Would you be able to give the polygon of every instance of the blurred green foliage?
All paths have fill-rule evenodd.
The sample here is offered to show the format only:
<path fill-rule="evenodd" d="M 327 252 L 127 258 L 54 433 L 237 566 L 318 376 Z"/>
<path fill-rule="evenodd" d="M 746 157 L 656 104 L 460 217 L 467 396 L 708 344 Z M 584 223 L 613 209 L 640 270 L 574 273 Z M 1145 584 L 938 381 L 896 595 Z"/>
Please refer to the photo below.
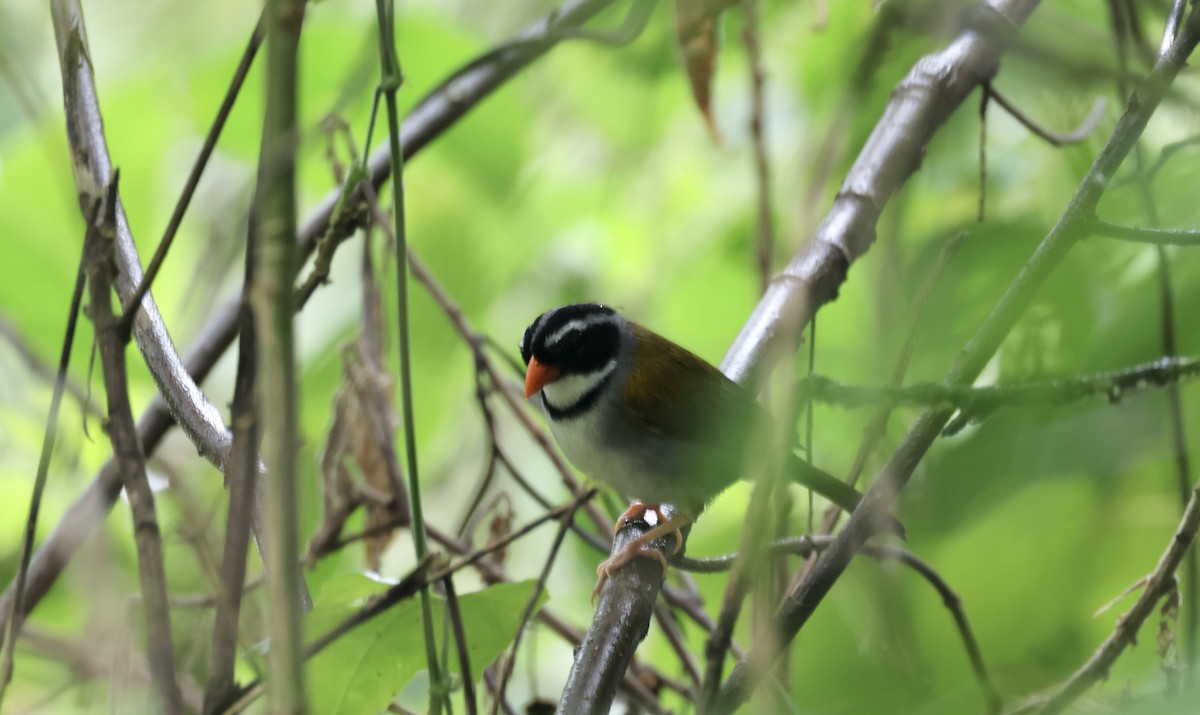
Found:
<path fill-rule="evenodd" d="M 410 241 L 469 319 L 511 352 L 528 321 L 550 306 L 582 300 L 603 300 L 716 363 L 757 301 L 755 187 L 749 133 L 749 73 L 737 10 L 727 13 L 714 97 L 724 147 L 709 141 L 676 61 L 670 15 L 664 5 L 635 44 L 619 49 L 568 41 L 512 81 L 419 155 L 405 176 Z M 934 446 L 899 501 L 910 549 L 934 565 L 960 594 L 999 692 L 1011 700 L 1059 683 L 1105 639 L 1126 603 L 1092 614 L 1150 571 L 1174 531 L 1180 508 L 1166 393 L 1154 389 L 1119 400 L 1005 411 Z M 890 375 L 916 293 L 952 234 L 970 232 L 933 294 L 923 319 L 909 381 L 938 380 L 1053 223 L 1123 109 L 1108 19 L 1091 1 L 1048 0 L 1032 17 L 994 85 L 1045 125 L 1064 130 L 1079 124 L 1100 96 L 1109 106 L 1097 130 L 1080 145 L 1053 149 L 992 105 L 987 126 L 987 219 L 977 226 L 979 124 L 975 97 L 937 134 L 918 173 L 886 210 L 874 249 L 853 266 L 838 299 L 818 315 L 815 370 L 840 381 L 878 386 Z M 762 3 L 769 139 L 778 266 L 810 236 L 896 84 L 917 57 L 940 48 L 957 27 L 961 3 L 930 0 L 917 3 Z M 102 109 L 127 212 L 143 257 L 152 251 L 256 18 L 253 3 L 148 4 L 114 0 L 86 7 Z M 50 365 L 61 340 L 82 231 L 70 174 L 49 16 L 42 5 L 3 0 L 0 9 L 0 223 L 10 255 L 0 263 L 0 312 Z M 822 713 L 958 713 L 979 711 L 982 700 L 950 616 L 933 591 L 910 571 L 865 560 L 853 566 L 799 636 L 785 674 L 801 711 Z M 1095 238 L 1080 243 L 1042 291 L 981 379 L 1004 382 L 1086 374 L 1154 359 L 1162 354 L 1160 276 L 1154 248 Z M 33 645 L 19 644 L 10 712 L 135 711 L 143 706 L 136 564 L 127 506 L 122 502 L 31 617 L 27 628 L 118 666 L 118 676 L 97 675 Z M 240 283 L 242 245 L 261 129 L 261 67 L 254 69 L 154 292 L 181 350 Z M 470 353 L 428 295 L 414 286 L 412 312 L 417 425 L 428 520 L 457 524 L 488 457 Z M 329 0 L 309 7 L 302 48 L 301 206 L 308 209 L 335 186 L 319 122 L 332 111 L 349 123 L 358 142 L 364 134 L 377 69 L 372 4 Z M 361 238 L 340 250 L 332 278 L 303 312 L 298 330 L 303 371 L 302 522 L 306 539 L 320 519 L 319 456 L 342 372 L 338 348 L 356 335 L 361 317 L 358 272 Z M 401 110 L 410 108 L 448 73 L 554 7 L 547 0 L 455 1 L 402 3 L 397 38 L 406 76 Z M 177 434 L 153 457 L 168 564 L 172 593 L 211 593 L 225 524 L 222 478 Z M 50 389 L 5 342 L 0 347 L 0 581 L 13 578 Z M 103 429 L 68 400 L 38 531 L 44 537 L 109 454 Z M 1176 654 L 1157 656 L 1153 621 L 1090 698 L 1139 712 L 1167 712 Z M 570 647 L 536 625 L 524 644 L 510 691 L 515 703 L 556 697 L 570 661 Z M 1174 227 L 1199 225 L 1197 146 L 1175 153 L 1150 184 L 1162 221 Z M 548 606 L 583 627 L 597 554 L 569 539 L 550 576 Z M 815 409 L 815 461 L 834 474 L 848 470 L 871 411 L 821 407 Z M 1144 136 L 1141 151 L 1148 166 L 1165 146 L 1197 135 L 1198 82 L 1186 72 Z M 1199 354 L 1200 252 L 1170 249 L 1178 352 Z M 749 488 L 739 484 L 714 504 L 692 532 L 690 555 L 725 554 L 737 545 Z M 171 615 L 184 682 L 203 683 L 212 611 L 176 606 Z M 502 408 L 498 431 L 524 473 L 555 502 L 568 498 L 545 458 Z M 1116 176 L 1100 208 L 1104 219 L 1147 224 L 1135 186 Z M 308 576 L 315 594 L 362 568 L 362 551 L 350 547 L 322 561 Z M 536 577 L 545 555 L 546 539 L 514 544 L 505 564 L 516 579 Z M 662 634 L 653 627 L 638 656 L 676 678 L 683 675 Z M 1199 462 L 1200 391 L 1181 388 L 1190 460 Z M 262 593 L 253 591 L 242 614 L 247 648 L 265 632 Z M 915 413 L 901 410 L 867 466 L 872 477 Z M 204 388 L 223 407 L 232 395 L 233 362 L 228 356 Z M 139 360 L 131 360 L 134 410 L 151 400 L 154 388 Z M 518 524 L 540 510 L 503 476 L 495 489 L 509 492 Z M 384 572 L 399 577 L 413 564 L 403 537 L 387 553 Z M 1168 2 L 1138 6 L 1152 48 Z M 710 613 L 723 595 L 724 576 L 697 576 Z M 87 337 L 77 341 L 71 378 L 89 381 Z M 314 666 L 308 687 L 322 699 L 334 676 Z M 804 530 L 807 500 L 797 494 L 792 533 Z M 685 623 L 694 653 L 703 653 L 704 633 Z M 617 6 L 595 24 L 614 26 L 625 10 Z M 395 285 L 390 264 L 381 262 L 385 289 Z M 99 379 L 92 375 L 93 401 L 104 404 Z M 465 574 L 460 594 L 482 585 Z M 667 706 L 687 711 L 687 704 L 667 694 Z"/>
<path fill-rule="evenodd" d="M 425 657 L 422 632 L 417 626 L 421 617 L 418 600 L 408 599 L 336 640 L 306 663 L 313 712 L 345 714 L 383 711 L 397 694 L 397 688 L 407 684 L 424 667 Z M 468 645 L 472 679 L 478 681 L 486 667 L 498 658 L 511 643 L 521 622 L 521 617 L 534 592 L 535 582 L 525 581 L 520 583 L 500 584 L 461 597 L 458 603 L 465 633 L 471 634 Z M 380 582 L 357 574 L 344 574 L 326 582 L 304 624 L 310 639 L 327 633 L 358 610 L 371 596 L 380 592 Z M 433 603 L 436 622 L 442 623 L 446 608 L 441 599 Z M 451 662 L 458 664 L 456 646 L 450 649 Z M 539 604 L 546 600 L 543 592 L 539 597 Z"/>

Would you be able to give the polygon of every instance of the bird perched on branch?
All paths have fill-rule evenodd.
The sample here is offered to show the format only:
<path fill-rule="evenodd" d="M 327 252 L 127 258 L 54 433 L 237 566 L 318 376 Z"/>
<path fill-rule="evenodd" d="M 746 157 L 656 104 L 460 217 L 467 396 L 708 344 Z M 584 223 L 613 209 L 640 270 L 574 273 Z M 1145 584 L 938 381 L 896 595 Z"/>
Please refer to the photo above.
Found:
<path fill-rule="evenodd" d="M 658 538 L 674 534 L 676 552 L 683 546 L 682 533 L 717 495 L 747 472 L 768 446 L 771 418 L 750 393 L 706 361 L 665 338 L 599 304 L 574 304 L 544 312 L 527 328 L 519 344 L 527 368 L 525 388 L 527 398 L 539 393 L 551 430 L 564 454 L 577 468 L 634 502 L 616 523 L 618 531 L 628 520 L 643 519 L 654 527 L 599 565 L 597 594 L 610 573 L 642 554 L 668 564 L 660 551 L 645 547 Z M 783 468 L 788 477 L 851 511 L 863 496 L 852 487 L 789 453 Z M 669 504 L 673 508 L 669 517 L 659 508 Z"/>

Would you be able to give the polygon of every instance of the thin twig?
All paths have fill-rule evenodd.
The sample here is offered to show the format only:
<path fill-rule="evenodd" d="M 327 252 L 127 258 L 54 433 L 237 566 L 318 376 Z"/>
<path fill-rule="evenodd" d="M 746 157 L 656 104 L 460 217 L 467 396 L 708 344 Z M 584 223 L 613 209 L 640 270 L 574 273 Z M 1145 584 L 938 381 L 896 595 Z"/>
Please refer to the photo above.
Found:
<path fill-rule="evenodd" d="M 980 99 L 979 112 L 978 167 L 978 190 L 976 218 L 976 223 L 983 223 L 986 216 L 987 176 L 987 139 L 988 117 L 987 110 L 991 96 L 991 80 L 982 83 Z"/>
<path fill-rule="evenodd" d="M 986 90 L 988 95 L 993 99 L 1015 119 L 1037 136 L 1053 146 L 1060 147 L 1082 142 L 1094 132 L 1107 111 L 1107 103 L 1103 97 L 1097 98 L 1087 116 L 1076 129 L 1066 133 L 1056 133 L 1042 126 L 1025 114 L 1012 102 L 989 83 Z"/>
<path fill-rule="evenodd" d="M 701 680 L 701 674 L 698 666 L 688 647 L 685 635 L 680 627 L 679 622 L 670 608 L 661 602 L 655 604 L 654 611 L 655 618 L 664 636 L 679 660 L 681 668 L 693 685 L 699 687 Z"/>
<path fill-rule="evenodd" d="M 176 677 L 161 538 L 153 496 L 146 473 L 144 458 L 134 425 L 129 399 L 123 340 L 117 318 L 112 312 L 111 273 L 115 268 L 114 251 L 118 178 L 115 174 L 103 197 L 104 208 L 98 221 L 89 226 L 87 268 L 90 306 L 102 363 L 108 411 L 108 432 L 131 510 L 147 628 L 147 655 L 158 707 L 166 712 L 179 712 L 182 708 L 181 694 Z"/>
<path fill-rule="evenodd" d="M 1126 226 L 1097 219 L 1093 224 L 1093 231 L 1098 235 L 1138 243 L 1159 245 L 1194 246 L 1200 245 L 1200 229 L 1167 228 Z"/>
<path fill-rule="evenodd" d="M 248 291 L 244 291 L 239 310 L 239 347 L 231 416 L 233 435 L 230 455 L 225 473 L 228 501 L 224 551 L 221 566 L 207 680 L 205 684 L 204 712 L 210 714 L 219 710 L 233 697 L 242 592 L 247 562 L 247 547 L 254 516 L 254 502 L 259 491 L 258 454 L 260 431 L 256 394 L 258 367 L 255 318 L 248 300 Z M 259 241 L 251 234 L 247 240 L 244 264 L 244 286 L 254 285 L 255 260 L 252 248 Z M 250 231 L 255 232 L 255 222 L 250 222 Z"/>
<path fill-rule="evenodd" d="M 490 666 L 485 668 L 483 676 L 484 682 L 488 689 L 491 697 L 495 696 L 497 684 L 495 678 L 494 667 Z M 517 715 L 516 711 L 508 701 L 500 701 L 500 709 L 507 715 Z"/>
<path fill-rule="evenodd" d="M 450 563 L 439 569 L 434 570 L 432 580 L 439 580 L 445 576 L 477 563 L 485 557 L 502 549 L 546 523 L 557 520 L 563 523 L 569 523 L 569 519 L 564 520 L 566 516 L 572 514 L 594 497 L 598 490 L 593 488 L 581 493 L 570 501 L 543 514 L 521 527 L 492 540 L 486 546 L 471 550 L 461 558 Z"/>
<path fill-rule="evenodd" d="M 1195 669 L 1196 637 L 1198 606 L 1197 584 L 1200 578 L 1200 554 L 1193 548 L 1188 554 L 1183 565 L 1183 606 L 1184 614 L 1181 640 L 1185 675 L 1190 679 Z M 1183 412 L 1177 382 L 1166 385 L 1167 400 L 1172 429 L 1172 443 L 1175 456 L 1176 477 L 1181 509 L 1186 509 L 1193 480 L 1191 471 Z M 1176 337 L 1174 292 L 1172 286 L 1170 263 L 1166 248 L 1160 244 L 1155 247 L 1159 275 L 1161 336 L 1162 356 L 1169 359 L 1178 354 Z M 1162 225 L 1147 171 L 1144 153 L 1140 141 L 1134 148 L 1134 173 L 1135 185 L 1148 223 L 1154 228 Z M 1175 31 L 1182 14 L 1182 6 L 1173 7 L 1167 19 L 1160 44 L 1160 55 L 1166 52 L 1174 39 Z M 1124 45 L 1118 40 L 1118 50 L 1124 52 Z M 1130 14 L 1135 10 L 1128 6 Z"/>
<path fill-rule="evenodd" d="M 201 593 L 179 594 L 169 594 L 169 601 L 172 607 L 190 609 L 201 609 L 215 607 L 219 602 L 219 593 Z M 241 589 L 243 594 L 265 585 L 265 580 L 260 576 L 252 579 L 247 579 Z"/>
<path fill-rule="evenodd" d="M 903 341 L 889 377 L 888 386 L 894 388 L 902 386 L 915 351 L 921 326 L 934 288 L 950 264 L 968 235 L 964 230 L 952 235 L 942 246 L 936 263 L 930 270 L 918 291 L 910 308 Z M 864 432 L 864 436 L 845 481 L 852 486 L 856 485 L 868 458 L 880 439 L 884 436 L 891 408 L 882 406 Z M 835 504 L 830 505 L 822 533 L 831 533 L 836 523 L 836 517 L 842 510 Z"/>
<path fill-rule="evenodd" d="M 937 261 L 926 276 L 911 305 L 902 343 L 889 377 L 888 386 L 895 389 L 903 384 L 917 344 L 917 340 L 933 290 L 958 251 L 968 234 L 964 230 L 954 233 L 942 246 Z M 869 458 L 886 433 L 886 428 L 893 409 L 890 405 L 885 404 L 879 407 L 871 421 L 863 430 L 863 436 L 845 480 L 851 486 L 856 485 Z M 831 504 L 827 509 L 818 535 L 827 535 L 832 533 L 844 511 L 835 504 Z M 817 554 L 813 553 L 796 572 L 788 588 L 789 592 L 795 589 L 807 577 L 816 564 Z"/>
<path fill-rule="evenodd" d="M 508 455 L 498 438 L 495 415 L 489 403 L 488 397 L 497 391 L 506 389 L 503 385 L 484 385 L 492 382 L 498 371 L 483 348 L 485 344 L 495 347 L 486 337 L 475 334 L 470 338 L 471 328 L 457 307 L 421 264 L 421 271 L 414 271 L 423 275 L 433 296 L 448 315 L 457 314 L 458 318 L 451 317 L 452 322 L 459 329 L 460 335 L 471 347 L 475 358 L 476 400 L 484 420 L 490 454 L 487 467 L 463 516 L 458 533 L 469 541 L 476 524 L 475 515 L 499 466 L 504 468 L 518 487 L 544 508 L 552 509 L 551 501 L 537 490 Z M 581 527 L 573 519 L 570 529 L 587 544 L 600 553 L 608 553 L 609 543 Z M 416 254 L 410 249 L 410 260 L 419 263 Z M 501 352 L 501 358 L 507 357 Z"/>
<path fill-rule="evenodd" d="M 21 632 L 20 643 L 22 654 L 47 659 L 55 668 L 69 670 L 68 687 L 81 687 L 81 701 L 63 707 L 63 711 L 69 711 L 87 701 L 91 692 L 87 689 L 91 682 L 118 681 L 124 686 L 131 680 L 141 685 L 152 685 L 152 676 L 144 662 L 131 662 L 126 658 L 114 658 L 114 643 L 97 641 L 86 636 L 73 640 L 35 627 L 30 624 Z M 198 712 L 201 708 L 201 694 L 196 686 L 185 678 L 180 683 L 182 702 L 186 712 Z M 53 699 L 52 693 L 39 702 L 30 703 L 20 710 L 11 710 L 15 714 L 52 713 L 60 710 L 49 706 Z"/>
<path fill-rule="evenodd" d="M 565 487 L 572 493 L 579 493 L 582 489 L 580 482 L 555 448 L 546 434 L 529 415 L 522 398 L 518 398 L 490 357 L 482 348 L 478 334 L 458 306 L 435 278 L 410 246 L 408 252 L 408 266 L 416 280 L 420 282 L 450 321 L 452 326 L 472 351 L 478 365 L 485 370 L 496 390 L 525 429 L 552 463 Z M 392 230 L 370 192 L 369 187 L 363 186 L 375 223 L 387 234 L 390 241 L 394 240 Z M 590 503 L 585 506 L 585 511 L 602 533 L 609 531 L 608 520 Z"/>
<path fill-rule="evenodd" d="M 482 362 L 477 354 L 475 361 L 475 398 L 483 418 L 489 454 L 488 460 L 482 476 L 478 481 L 467 507 L 462 516 L 457 533 L 461 536 L 467 536 L 474 528 L 476 513 L 495 477 L 500 460 L 499 454 L 500 450 L 494 415 L 488 403 L 489 390 L 485 387 L 485 374 Z"/>
<path fill-rule="evenodd" d="M 392 205 L 393 228 L 388 237 L 395 242 L 396 280 L 396 309 L 400 394 L 405 445 L 413 548 L 418 562 L 426 558 L 426 525 L 424 520 L 415 429 L 411 355 L 408 285 L 408 242 L 404 197 L 403 156 L 400 121 L 396 95 L 403 81 L 401 66 L 395 49 L 394 28 L 394 6 L 392 0 L 376 0 L 381 76 L 376 98 L 383 100 L 387 112 L 392 181 Z M 434 715 L 439 715 L 448 704 L 448 688 L 443 680 L 438 659 L 438 647 L 434 631 L 431 598 L 427 588 L 422 588 L 419 593 L 421 607 L 426 661 L 430 681 L 429 694 L 429 711 Z M 362 182 L 363 189 L 370 196 L 370 183 Z"/>
<path fill-rule="evenodd" d="M 88 245 L 85 237 L 76 274 L 57 371 L 55 375 L 49 408 L 22 542 L 20 563 L 16 579 L 14 609 L 15 616 L 4 621 L 3 638 L 3 652 L 0 658 L 0 706 L 2 706 L 5 692 L 12 675 L 15 640 L 20 633 L 24 610 L 23 606 L 24 594 L 40 508 L 58 430 L 58 414 L 67 380 L 68 371 L 85 281 L 85 265 L 88 255 Z M 89 235 L 98 218 L 100 203 L 96 202 L 87 224 Z"/>
<path fill-rule="evenodd" d="M 377 524 L 353 534 L 338 537 L 333 543 L 324 546 L 315 552 L 310 551 L 306 558 L 306 563 L 314 563 L 318 559 L 360 541 L 380 536 L 389 533 L 410 523 L 410 516 L 406 513 L 391 520 Z"/>
<path fill-rule="evenodd" d="M 569 525 L 582 502 L 576 499 L 572 509 L 562 515 L 559 528 L 549 550 L 533 591 L 522 614 L 512 645 L 503 661 L 501 675 L 491 711 L 491 715 L 497 715 L 499 703 L 504 702 L 507 684 L 511 676 L 523 634 L 543 592 L 550 572 L 565 537 L 569 529 Z"/>
<path fill-rule="evenodd" d="M 1185 149 L 1200 144 L 1200 135 L 1194 135 L 1185 139 L 1167 144 L 1162 148 L 1154 162 L 1142 173 L 1146 180 L 1153 182 L 1161 170 L 1171 158 Z M 1122 186 L 1138 179 L 1137 175 L 1128 177 L 1119 177 L 1113 180 L 1113 187 Z"/>
<path fill-rule="evenodd" d="M 739 552 L 745 556 L 735 563 L 729 577 L 715 626 L 705 642 L 706 668 L 700 690 L 700 712 L 706 711 L 717 691 L 724 671 L 724 663 L 731 647 L 733 630 L 742 611 L 745 598 L 754 588 L 756 597 L 754 604 L 758 612 L 767 613 L 781 595 L 770 588 L 769 569 L 773 564 L 764 557 L 766 545 L 783 529 L 782 519 L 773 529 L 775 506 L 779 500 L 785 452 L 779 448 L 791 439 L 789 432 L 798 419 L 801 404 L 789 390 L 782 395 L 786 401 L 781 407 L 782 418 L 773 425 L 768 436 L 774 447 L 767 452 L 769 456 L 747 465 L 754 485 L 740 537 Z M 763 618 L 751 622 L 755 636 L 762 635 Z"/>
<path fill-rule="evenodd" d="M 686 585 L 684 589 L 677 588 L 669 584 L 664 584 L 661 592 L 667 604 L 688 616 L 705 634 L 709 634 L 717 627 L 711 616 L 704 610 L 697 586 L 691 576 L 685 572 L 679 570 L 675 575 L 676 579 L 684 581 Z M 744 651 L 734 642 L 730 647 L 730 652 L 735 658 L 741 660 L 744 656 Z"/>
<path fill-rule="evenodd" d="M 986 712 L 995 713 L 1000 711 L 1002 700 L 989 675 L 979 646 L 962 605 L 961 599 L 948 583 L 930 564 L 906 549 L 898 546 L 879 544 L 866 544 L 860 552 L 878 561 L 895 561 L 910 568 L 927 581 L 938 593 L 954 620 L 965 648 L 977 681 L 984 695 Z M 833 544 L 834 537 L 826 535 L 787 538 L 773 542 L 767 546 L 772 554 L 793 554 L 806 557 L 821 553 Z M 732 570 L 737 562 L 738 553 L 703 559 L 680 558 L 676 565 L 681 569 L 699 573 L 714 573 Z"/>
<path fill-rule="evenodd" d="M 1183 630 L 1182 648 L 1185 673 L 1190 680 L 1196 668 L 1197 630 L 1200 619 L 1200 596 L 1197 592 L 1197 586 L 1200 582 L 1200 554 L 1193 548 L 1188 554 L 1183 569 Z M 1176 481 L 1182 508 L 1186 509 L 1193 480 L 1184 415 L 1178 383 L 1172 383 L 1165 386 L 1172 429 L 1172 444 L 1175 460 Z M 1156 251 L 1159 267 L 1163 356 L 1169 357 L 1177 353 L 1175 333 L 1175 309 L 1169 261 L 1164 247 L 1159 246 Z"/>
<path fill-rule="evenodd" d="M 465 708 L 468 715 L 475 715 L 477 711 L 477 704 L 474 679 L 471 674 L 468 645 L 457 597 L 454 587 L 452 575 L 442 579 L 447 611 L 453 630 L 459 663 Z"/>
<path fill-rule="evenodd" d="M 58 379 L 57 370 L 44 361 L 37 351 L 14 324 L 4 317 L 0 315 L 0 337 L 7 341 L 32 374 L 53 385 Z M 80 409 L 85 413 L 85 419 L 89 416 L 98 420 L 104 419 L 104 412 L 91 401 L 88 394 L 80 384 L 66 376 L 64 380 L 63 389 L 65 393 L 71 395 L 79 404 Z"/>
<path fill-rule="evenodd" d="M 1192 546 L 1200 529 L 1200 484 L 1193 487 L 1182 517 L 1155 568 L 1147 579 L 1142 593 L 1132 608 L 1117 619 L 1116 627 L 1106 640 L 1081 667 L 1047 697 L 1037 710 L 1038 715 L 1051 715 L 1062 711 L 1094 684 L 1106 678 L 1112 665 L 1123 651 L 1134 643 L 1140 627 L 1153 612 L 1159 600 L 1176 587 L 1175 572 Z"/>
<path fill-rule="evenodd" d="M 775 239 L 772 214 L 771 181 L 769 158 L 766 144 L 765 113 L 765 77 L 762 62 L 762 51 L 759 32 L 759 13 L 758 0 L 742 0 L 743 29 L 742 36 L 749 62 L 751 95 L 751 114 L 749 129 L 753 146 L 757 196 L 757 225 L 758 229 L 757 256 L 761 291 L 765 291 L 770 282 Z"/>
<path fill-rule="evenodd" d="M 265 35 L 265 13 L 260 16 L 249 40 L 199 152 L 194 162 L 159 243 L 141 279 L 128 301 L 124 303 L 121 325 L 122 330 L 127 333 L 131 330 L 135 313 L 151 287 L 165 259 L 192 199 L 201 177 L 213 152 Z"/>
<path fill-rule="evenodd" d="M 472 337 L 477 334 L 465 316 L 417 256 L 410 251 L 410 267 L 415 278 L 424 285 L 431 296 L 450 320 L 452 325 L 472 349 L 492 381 L 496 392 L 507 405 L 514 416 L 550 461 L 566 489 L 572 493 L 579 493 L 581 484 L 552 443 L 548 435 L 531 417 L 523 397 L 513 389 L 495 364 Z M 587 504 L 585 511 L 598 531 L 605 535 L 611 533 L 611 528 L 605 516 L 592 504 Z"/>
<path fill-rule="evenodd" d="M 976 420 L 1002 407 L 1042 405 L 1059 405 L 1100 396 L 1115 402 L 1135 392 L 1153 387 L 1165 387 L 1200 377 L 1200 358 L 1182 357 L 1163 357 L 1155 361 L 1090 375 L 1017 384 L 975 387 L 937 383 L 914 384 L 902 387 L 871 387 L 847 385 L 817 374 L 800 380 L 798 391 L 804 398 L 850 408 L 875 405 L 941 408 L 951 407 L 966 412 L 969 419 Z"/>
<path fill-rule="evenodd" d="M 748 586 L 746 570 L 734 563 L 731 575 L 726 584 L 721 606 L 712 630 L 705 642 L 706 667 L 700 689 L 700 702 L 705 703 L 701 711 L 706 711 L 716 694 L 724 673 L 725 659 L 731 651 L 733 630 L 740 615 Z"/>

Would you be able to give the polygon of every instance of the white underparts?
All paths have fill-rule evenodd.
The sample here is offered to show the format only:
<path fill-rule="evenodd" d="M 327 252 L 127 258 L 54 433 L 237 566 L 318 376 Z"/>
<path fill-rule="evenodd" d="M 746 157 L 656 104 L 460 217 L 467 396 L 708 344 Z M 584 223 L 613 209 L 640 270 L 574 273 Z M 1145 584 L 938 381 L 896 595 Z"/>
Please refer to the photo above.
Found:
<path fill-rule="evenodd" d="M 608 362 L 603 368 L 589 373 L 578 375 L 565 375 L 544 386 L 543 390 L 546 399 L 553 408 L 561 411 L 570 409 L 614 371 L 618 362 L 614 359 Z"/>

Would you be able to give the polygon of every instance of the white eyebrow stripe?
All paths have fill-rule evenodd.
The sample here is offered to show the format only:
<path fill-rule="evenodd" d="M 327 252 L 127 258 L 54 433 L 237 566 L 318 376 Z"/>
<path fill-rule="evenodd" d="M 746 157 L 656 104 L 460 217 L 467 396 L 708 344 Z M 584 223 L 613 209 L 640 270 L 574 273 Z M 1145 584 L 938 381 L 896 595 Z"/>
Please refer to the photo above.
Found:
<path fill-rule="evenodd" d="M 545 339 L 544 343 L 547 347 L 551 347 L 558 343 L 565 335 L 571 332 L 581 332 L 593 325 L 609 322 L 612 322 L 612 314 L 599 314 L 590 316 L 580 319 L 573 319 L 560 328 Z"/>

